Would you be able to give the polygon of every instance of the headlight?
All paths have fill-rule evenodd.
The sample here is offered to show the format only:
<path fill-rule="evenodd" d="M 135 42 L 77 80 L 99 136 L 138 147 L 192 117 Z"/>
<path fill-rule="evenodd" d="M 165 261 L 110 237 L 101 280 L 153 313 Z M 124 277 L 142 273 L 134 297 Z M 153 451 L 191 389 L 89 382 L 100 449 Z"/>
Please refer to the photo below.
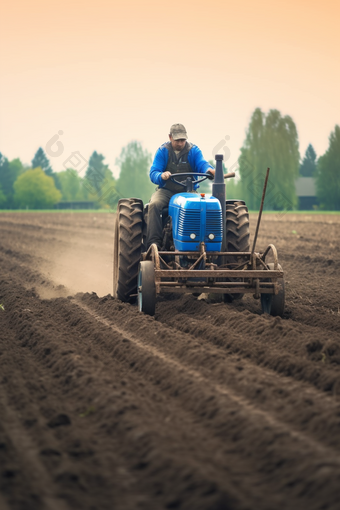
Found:
<path fill-rule="evenodd" d="M 215 235 L 211 233 L 211 234 L 208 235 L 208 238 L 211 240 L 215 239 Z"/>
<path fill-rule="evenodd" d="M 193 241 L 196 237 L 196 234 L 195 233 L 191 233 L 193 234 L 190 234 L 190 237 Z"/>

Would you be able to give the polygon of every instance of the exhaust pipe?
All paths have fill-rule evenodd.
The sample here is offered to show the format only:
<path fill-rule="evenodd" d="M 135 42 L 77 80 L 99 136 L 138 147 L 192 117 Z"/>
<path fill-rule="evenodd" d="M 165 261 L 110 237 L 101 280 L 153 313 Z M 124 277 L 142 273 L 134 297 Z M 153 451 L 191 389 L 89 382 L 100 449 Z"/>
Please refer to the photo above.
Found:
<path fill-rule="evenodd" d="M 226 192 L 226 187 L 224 178 L 222 162 L 223 160 L 223 154 L 215 154 L 216 165 L 215 176 L 214 181 L 212 185 L 212 195 L 219 200 L 221 204 L 222 214 L 222 220 L 223 232 L 221 252 L 226 252 Z"/>

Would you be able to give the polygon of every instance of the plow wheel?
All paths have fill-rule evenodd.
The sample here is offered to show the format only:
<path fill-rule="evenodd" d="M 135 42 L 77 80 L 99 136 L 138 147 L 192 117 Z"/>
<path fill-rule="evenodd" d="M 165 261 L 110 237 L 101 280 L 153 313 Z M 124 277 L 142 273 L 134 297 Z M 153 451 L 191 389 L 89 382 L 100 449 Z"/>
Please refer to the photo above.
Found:
<path fill-rule="evenodd" d="M 285 287 L 283 277 L 278 279 L 279 290 L 278 294 L 261 294 L 261 303 L 262 311 L 273 316 L 278 316 L 282 317 L 284 312 L 285 302 Z M 268 266 L 270 270 L 274 270 L 274 264 L 269 262 Z M 277 268 L 282 271 L 282 268 L 279 263 Z"/>
<path fill-rule="evenodd" d="M 124 302 L 132 303 L 136 301 L 137 293 L 137 282 L 139 265 L 141 257 L 143 221 L 143 202 L 139 199 L 132 198 L 119 200 L 116 215 L 114 229 L 114 244 L 113 267 L 113 296 Z"/>
<path fill-rule="evenodd" d="M 138 309 L 142 312 L 151 316 L 155 315 L 156 297 L 155 276 L 154 265 L 152 261 L 142 261 L 140 264 L 140 268 L 138 276 Z"/>
<path fill-rule="evenodd" d="M 241 202 L 230 203 L 226 202 L 226 239 L 227 243 L 226 250 L 229 252 L 235 252 L 235 257 L 229 257 L 228 262 L 237 264 L 241 264 L 244 260 L 242 256 L 237 256 L 237 252 L 246 252 L 250 251 L 249 215 L 247 206 Z M 241 299 L 244 295 L 240 293 L 236 294 L 224 294 L 224 300 L 229 303 L 235 299 Z M 240 279 L 233 279 L 229 281 L 240 281 Z"/>

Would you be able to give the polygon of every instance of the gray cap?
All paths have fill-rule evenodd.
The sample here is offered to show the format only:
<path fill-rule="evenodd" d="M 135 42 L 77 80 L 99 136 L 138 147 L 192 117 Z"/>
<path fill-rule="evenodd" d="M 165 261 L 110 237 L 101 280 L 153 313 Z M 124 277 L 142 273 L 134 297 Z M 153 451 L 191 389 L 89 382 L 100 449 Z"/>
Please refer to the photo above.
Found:
<path fill-rule="evenodd" d="M 188 138 L 187 133 L 185 127 L 181 124 L 173 124 L 170 129 L 170 136 L 171 134 L 174 140 L 182 139 L 186 139 Z"/>

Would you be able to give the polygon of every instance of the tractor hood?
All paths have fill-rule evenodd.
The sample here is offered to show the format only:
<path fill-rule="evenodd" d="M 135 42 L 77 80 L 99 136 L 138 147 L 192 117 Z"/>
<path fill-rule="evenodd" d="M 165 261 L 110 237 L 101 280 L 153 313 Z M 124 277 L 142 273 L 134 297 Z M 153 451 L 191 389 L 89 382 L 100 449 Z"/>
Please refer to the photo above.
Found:
<path fill-rule="evenodd" d="M 169 214 L 172 219 L 173 237 L 175 249 L 179 251 L 198 251 L 201 242 L 204 242 L 206 246 L 206 251 L 221 251 L 223 231 L 221 203 L 218 199 L 210 195 L 193 193 L 181 193 L 173 196 L 170 201 L 169 206 Z"/>

